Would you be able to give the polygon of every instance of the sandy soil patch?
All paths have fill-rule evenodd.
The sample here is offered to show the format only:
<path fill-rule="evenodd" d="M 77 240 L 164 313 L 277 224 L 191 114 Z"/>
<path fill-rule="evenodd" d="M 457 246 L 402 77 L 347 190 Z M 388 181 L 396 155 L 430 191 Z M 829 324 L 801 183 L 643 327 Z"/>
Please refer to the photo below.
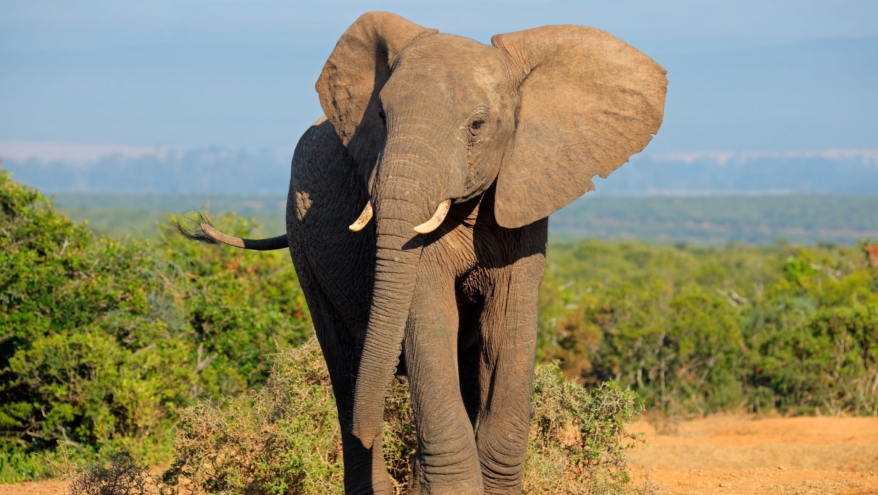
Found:
<path fill-rule="evenodd" d="M 5 495 L 63 495 L 68 484 L 66 481 L 53 481 L 32 482 L 28 482 L 17 484 L 0 484 L 0 494 Z"/>
<path fill-rule="evenodd" d="M 674 434 L 659 435 L 647 422 L 634 423 L 632 430 L 646 433 L 646 444 L 638 446 L 632 453 L 637 478 L 641 480 L 647 477 L 660 485 L 662 493 L 673 494 L 727 493 L 734 494 L 878 494 L 878 430 L 878 418 L 837 418 L 815 417 L 757 419 L 752 417 L 720 415 L 681 423 Z"/>

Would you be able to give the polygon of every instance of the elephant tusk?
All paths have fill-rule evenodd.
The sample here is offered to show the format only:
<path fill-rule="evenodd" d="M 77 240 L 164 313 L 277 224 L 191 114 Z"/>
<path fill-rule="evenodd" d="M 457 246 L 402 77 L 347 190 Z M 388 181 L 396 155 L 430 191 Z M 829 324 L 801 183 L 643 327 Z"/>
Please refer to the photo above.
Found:
<path fill-rule="evenodd" d="M 451 199 L 448 199 L 439 204 L 433 216 L 426 222 L 413 228 L 418 234 L 427 234 L 434 231 L 441 225 L 450 209 L 451 203 Z"/>
<path fill-rule="evenodd" d="M 348 227 L 351 232 L 358 232 L 364 228 L 368 224 L 371 219 L 373 215 L 373 209 L 370 200 L 364 208 L 362 212 L 355 222 Z"/>

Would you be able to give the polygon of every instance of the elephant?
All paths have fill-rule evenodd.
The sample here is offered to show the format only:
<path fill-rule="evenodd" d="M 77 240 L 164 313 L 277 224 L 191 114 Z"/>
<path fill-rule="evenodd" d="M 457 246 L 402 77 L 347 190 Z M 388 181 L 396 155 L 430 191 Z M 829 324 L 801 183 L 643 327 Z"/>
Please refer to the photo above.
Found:
<path fill-rule="evenodd" d="M 594 188 L 593 176 L 605 177 L 645 147 L 662 124 L 667 83 L 665 70 L 648 56 L 602 30 L 574 25 L 546 26 L 492 37 L 490 45 L 424 28 L 392 13 L 374 12 L 363 14 L 342 35 L 317 79 L 316 88 L 324 115 L 302 134 L 292 157 L 285 235 L 257 240 L 228 236 L 204 222 L 192 238 L 250 249 L 289 249 L 313 318 L 314 328 L 331 377 L 342 432 L 345 493 L 393 493 L 381 448 L 385 394 L 395 375 L 407 375 L 418 440 L 410 492 L 433 494 L 521 493 L 523 465 L 528 438 L 537 335 L 538 294 L 545 270 L 549 215 Z"/>

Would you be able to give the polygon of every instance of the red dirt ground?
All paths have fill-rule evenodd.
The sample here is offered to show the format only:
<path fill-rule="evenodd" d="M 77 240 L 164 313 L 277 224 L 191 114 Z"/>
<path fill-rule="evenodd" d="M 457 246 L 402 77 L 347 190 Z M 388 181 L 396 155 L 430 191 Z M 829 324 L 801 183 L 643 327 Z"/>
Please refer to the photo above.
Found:
<path fill-rule="evenodd" d="M 811 417 L 758 419 L 746 416 L 719 416 L 681 423 L 672 435 L 658 435 L 653 427 L 645 422 L 637 422 L 631 430 L 646 433 L 646 444 L 637 446 L 632 452 L 636 477 L 640 482 L 647 478 L 660 486 L 660 494 L 703 494 L 712 493 L 735 494 L 878 494 L 878 418 L 843 418 Z"/>

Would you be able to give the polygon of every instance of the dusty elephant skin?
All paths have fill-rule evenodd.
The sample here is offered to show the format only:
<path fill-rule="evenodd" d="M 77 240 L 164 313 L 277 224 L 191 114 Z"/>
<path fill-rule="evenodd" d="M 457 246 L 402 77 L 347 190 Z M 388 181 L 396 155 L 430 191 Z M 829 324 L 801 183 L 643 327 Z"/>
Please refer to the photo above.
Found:
<path fill-rule="evenodd" d="M 592 176 L 606 176 L 644 148 L 661 124 L 666 87 L 665 71 L 647 56 L 603 31 L 579 26 L 550 26 L 493 37 L 491 46 L 423 28 L 391 13 L 368 13 L 359 18 L 342 36 L 325 65 L 316 86 L 325 115 L 301 137 L 293 157 L 287 215 L 287 237 L 255 243 L 208 230 L 205 237 L 239 247 L 265 249 L 289 246 L 330 372 L 343 434 L 346 493 L 391 493 L 391 484 L 384 466 L 381 437 L 385 392 L 395 373 L 408 374 L 419 444 L 413 465 L 414 493 L 519 493 L 528 431 L 537 328 L 538 291 L 544 272 L 548 215 L 593 188 Z"/>

